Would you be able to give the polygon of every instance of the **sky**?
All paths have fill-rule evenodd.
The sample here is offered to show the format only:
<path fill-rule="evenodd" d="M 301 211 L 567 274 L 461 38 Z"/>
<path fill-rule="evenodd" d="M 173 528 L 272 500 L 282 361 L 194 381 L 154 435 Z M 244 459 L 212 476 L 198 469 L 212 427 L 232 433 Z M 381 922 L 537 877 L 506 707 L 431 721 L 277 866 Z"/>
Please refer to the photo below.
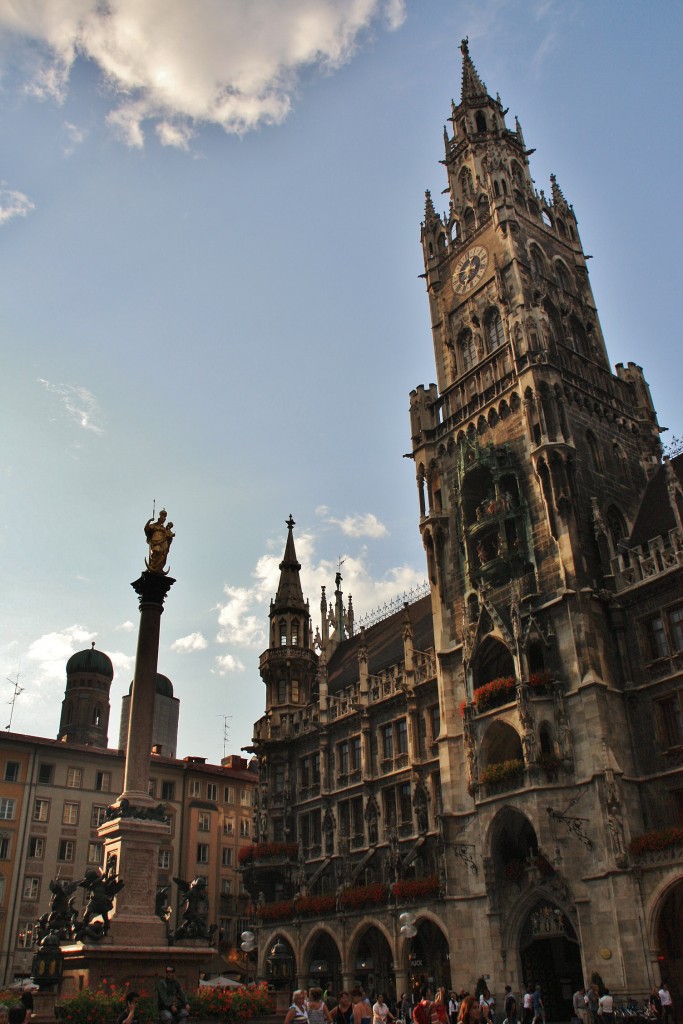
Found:
<path fill-rule="evenodd" d="M 95 642 L 115 663 L 109 743 L 117 746 L 121 698 L 132 678 L 139 611 L 131 583 L 145 566 L 144 525 L 155 507 L 167 509 L 176 534 L 168 561 L 174 584 L 162 618 L 159 669 L 171 679 L 181 703 L 178 756 L 201 755 L 214 762 L 248 744 L 265 699 L 258 668 L 291 512 L 304 590 L 318 624 L 321 584 L 331 596 L 338 563 L 358 618 L 423 582 L 425 573 L 409 434 L 408 392 L 435 379 L 419 234 L 426 188 L 444 210 L 443 127 L 460 90 L 460 40 L 468 35 L 472 58 L 489 91 L 521 121 L 537 188 L 548 190 L 552 171 L 575 209 L 610 359 L 644 366 L 667 442 L 682 435 L 679 327 L 683 63 L 680 59 L 683 7 L 675 0 L 619 0 L 230 0 L 0 0 L 0 608 L 0 702 L 14 731 L 51 737 L 57 733 L 67 657 Z"/>

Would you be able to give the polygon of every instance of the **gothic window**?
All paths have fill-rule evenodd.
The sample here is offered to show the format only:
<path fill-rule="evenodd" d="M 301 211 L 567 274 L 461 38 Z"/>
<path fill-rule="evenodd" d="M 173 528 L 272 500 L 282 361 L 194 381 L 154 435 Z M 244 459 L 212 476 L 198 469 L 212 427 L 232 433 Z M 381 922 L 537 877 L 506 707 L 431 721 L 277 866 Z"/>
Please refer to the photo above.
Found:
<path fill-rule="evenodd" d="M 500 195 L 500 188 L 499 184 L 497 180 L 494 180 L 493 184 L 495 197 L 499 197 Z"/>
<path fill-rule="evenodd" d="M 504 343 L 504 334 L 502 320 L 498 309 L 493 309 L 487 314 L 486 325 L 486 333 L 489 351 L 493 351 Z"/>
<path fill-rule="evenodd" d="M 568 272 L 566 266 L 559 259 L 556 263 L 556 270 L 558 281 L 562 289 L 566 291 L 570 291 L 570 281 Z"/>
<path fill-rule="evenodd" d="M 553 227 L 552 220 L 549 214 L 546 210 L 543 210 L 541 216 L 544 224 L 548 227 Z"/>
<path fill-rule="evenodd" d="M 475 118 L 476 122 L 477 132 L 485 132 L 487 129 L 487 125 L 485 116 L 482 111 L 478 111 Z"/>
<path fill-rule="evenodd" d="M 458 342 L 462 358 L 463 370 L 469 370 L 476 362 L 476 349 L 473 336 L 471 330 L 466 330 L 461 333 Z"/>
<path fill-rule="evenodd" d="M 475 215 L 474 211 L 470 206 L 465 210 L 463 219 L 465 231 L 468 232 L 474 228 L 475 224 Z"/>
<path fill-rule="evenodd" d="M 462 170 L 459 176 L 459 182 L 461 193 L 465 196 L 469 195 L 473 190 L 472 176 L 469 168 L 465 167 Z"/>
<path fill-rule="evenodd" d="M 298 646 L 299 640 L 299 624 L 298 620 L 294 619 L 291 626 L 291 646 Z"/>
<path fill-rule="evenodd" d="M 573 350 L 578 354 L 585 355 L 587 351 L 586 336 L 584 328 L 576 318 L 572 317 L 569 324 L 570 344 Z"/>
<path fill-rule="evenodd" d="M 542 252 L 537 246 L 533 245 L 530 249 L 529 253 L 532 267 L 535 273 L 540 276 L 544 276 L 545 272 L 545 261 Z"/>
<path fill-rule="evenodd" d="M 562 237 L 566 237 L 567 231 L 564 223 L 560 218 L 556 222 L 557 228 L 559 233 Z"/>
<path fill-rule="evenodd" d="M 627 536 L 627 530 L 624 518 L 618 508 L 611 506 L 607 512 L 607 524 L 614 551 L 616 554 L 619 542 L 625 540 Z"/>
<path fill-rule="evenodd" d="M 548 755 L 554 754 L 553 747 L 551 730 L 548 723 L 544 723 L 540 726 L 539 733 L 539 745 L 541 754 Z"/>
<path fill-rule="evenodd" d="M 510 166 L 511 172 L 516 185 L 522 190 L 524 190 L 525 185 L 523 172 L 519 164 L 515 161 L 513 161 Z"/>
<path fill-rule="evenodd" d="M 287 646 L 287 624 L 285 619 L 281 619 L 279 622 L 279 626 L 280 646 Z"/>
<path fill-rule="evenodd" d="M 663 619 L 661 615 L 651 617 L 644 624 L 651 658 L 655 660 L 669 655 L 669 645 Z"/>
<path fill-rule="evenodd" d="M 586 440 L 588 448 L 591 467 L 595 472 L 602 472 L 602 463 L 597 442 L 595 437 L 591 431 L 586 432 Z"/>
<path fill-rule="evenodd" d="M 291 679 L 291 699 L 292 703 L 299 703 L 299 682 L 295 679 Z"/>

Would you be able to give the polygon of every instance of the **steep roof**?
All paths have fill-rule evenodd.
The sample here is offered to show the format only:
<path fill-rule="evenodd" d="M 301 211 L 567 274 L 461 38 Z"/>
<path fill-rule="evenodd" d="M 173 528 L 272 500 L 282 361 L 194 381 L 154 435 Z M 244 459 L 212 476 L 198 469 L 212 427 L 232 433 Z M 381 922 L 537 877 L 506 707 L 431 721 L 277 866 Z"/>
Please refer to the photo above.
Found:
<path fill-rule="evenodd" d="M 404 609 L 401 609 L 365 631 L 365 639 L 368 651 L 368 670 L 371 676 L 392 665 L 402 662 L 404 657 L 403 630 Z M 328 687 L 330 693 L 335 693 L 356 682 L 359 678 L 358 653 L 361 637 L 359 632 L 340 645 L 333 653 L 328 664 Z M 413 633 L 414 648 L 418 651 L 425 651 L 434 648 L 433 624 L 431 613 L 431 596 L 427 595 L 408 607 Z"/>
<path fill-rule="evenodd" d="M 683 488 L 683 453 L 670 460 L 668 470 L 666 464 L 659 466 L 655 473 L 647 483 L 629 540 L 629 546 L 634 547 L 643 544 L 656 537 L 665 535 L 676 527 L 676 523 L 669 499 L 667 483 L 668 472 L 673 472 Z"/>

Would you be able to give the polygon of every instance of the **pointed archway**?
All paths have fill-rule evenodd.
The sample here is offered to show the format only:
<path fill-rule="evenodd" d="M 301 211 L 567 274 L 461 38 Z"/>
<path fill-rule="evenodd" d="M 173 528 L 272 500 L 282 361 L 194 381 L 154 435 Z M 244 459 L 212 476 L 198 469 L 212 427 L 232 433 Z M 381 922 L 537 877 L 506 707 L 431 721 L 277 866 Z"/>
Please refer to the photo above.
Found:
<path fill-rule="evenodd" d="M 381 992 L 395 1000 L 396 994 L 393 955 L 388 939 L 380 928 L 371 924 L 356 937 L 351 950 L 350 965 L 355 981 L 374 1001 Z"/>
<path fill-rule="evenodd" d="M 317 987 L 337 993 L 343 989 L 341 959 L 338 946 L 332 935 L 326 930 L 320 930 L 312 937 L 308 944 L 304 955 L 304 970 L 307 974 L 307 983 L 309 987 Z"/>
<path fill-rule="evenodd" d="M 435 992 L 441 986 L 445 986 L 448 992 L 451 988 L 451 972 L 449 943 L 442 929 L 431 919 L 422 919 L 417 922 L 417 935 L 412 939 L 408 956 L 409 983 L 415 1003 L 419 998 L 419 992 L 424 985 L 428 985 Z"/>
<path fill-rule="evenodd" d="M 683 995 L 683 878 L 680 878 L 676 883 L 668 888 L 660 905 L 657 920 L 657 947 L 659 951 L 658 958 L 663 979 L 668 979 L 675 1006 L 680 1006 Z"/>
<path fill-rule="evenodd" d="M 549 900 L 539 900 L 529 914 L 522 930 L 520 941 L 520 955 L 525 986 L 540 984 L 545 1011 L 545 1018 L 550 1021 L 565 1020 L 572 1016 L 572 995 L 583 981 L 583 972 L 580 947 L 574 928 L 563 911 Z"/>

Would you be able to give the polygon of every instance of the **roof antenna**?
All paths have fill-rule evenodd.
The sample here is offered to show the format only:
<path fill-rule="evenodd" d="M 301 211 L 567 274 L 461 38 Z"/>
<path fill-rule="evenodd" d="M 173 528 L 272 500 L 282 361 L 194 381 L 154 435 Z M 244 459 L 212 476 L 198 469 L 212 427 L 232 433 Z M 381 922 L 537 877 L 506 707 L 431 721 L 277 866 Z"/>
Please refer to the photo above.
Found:
<path fill-rule="evenodd" d="M 11 683 L 13 687 L 13 694 L 11 700 L 8 702 L 11 707 L 10 719 L 8 725 L 6 726 L 6 730 L 11 730 L 12 722 L 16 701 L 19 695 L 24 691 L 23 687 L 19 686 L 19 681 L 20 671 L 17 669 L 16 678 L 17 679 L 13 680 L 7 676 L 7 681 Z"/>
<path fill-rule="evenodd" d="M 225 760 L 228 740 L 229 738 L 229 726 L 228 721 L 232 719 L 232 715 L 219 715 L 218 717 L 223 719 L 223 757 Z"/>

